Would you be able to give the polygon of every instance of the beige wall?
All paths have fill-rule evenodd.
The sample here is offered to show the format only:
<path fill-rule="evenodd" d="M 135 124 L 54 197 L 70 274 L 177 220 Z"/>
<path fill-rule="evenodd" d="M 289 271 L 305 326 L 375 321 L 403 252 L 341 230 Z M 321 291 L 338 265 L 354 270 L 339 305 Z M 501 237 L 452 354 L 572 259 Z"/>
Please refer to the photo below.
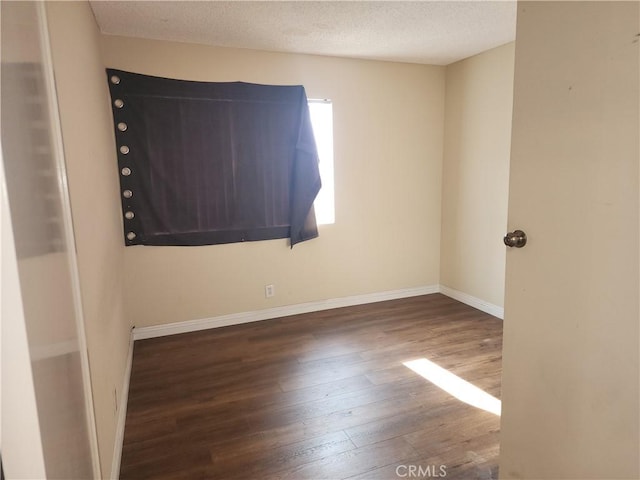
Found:
<path fill-rule="evenodd" d="M 508 250 L 507 257 L 503 362 L 500 477 L 510 479 L 640 479 L 640 362 L 639 257 L 640 59 L 638 39 L 640 28 L 640 2 L 541 2 L 533 1 L 518 3 L 512 147 L 509 204 L 509 227 L 525 229 L 530 240 L 525 248 Z"/>
<path fill-rule="evenodd" d="M 445 70 L 439 67 L 284 54 L 107 36 L 102 37 L 102 49 L 105 66 L 146 74 L 203 81 L 242 81 L 272 84 L 304 84 L 309 98 L 328 98 L 333 101 L 334 125 L 336 224 L 320 227 L 320 237 L 289 249 L 285 240 L 198 247 L 127 247 L 125 253 L 126 312 L 136 326 L 155 325 L 319 300 L 437 284 L 439 280 L 440 212 Z M 265 284 L 275 284 L 276 297 L 264 299 Z"/>
<path fill-rule="evenodd" d="M 125 365 L 129 346 L 130 326 L 124 315 L 122 290 L 123 278 L 123 255 L 117 171 L 108 95 L 99 48 L 99 32 L 88 2 L 57 3 L 46 3 L 51 41 L 76 241 L 87 340 L 102 473 L 105 478 L 110 477 L 117 416 L 114 390 L 119 397 L 125 372 Z"/>
<path fill-rule="evenodd" d="M 442 194 L 441 284 L 499 307 L 504 305 L 505 247 L 500 239 L 506 231 L 512 106 L 513 96 L 514 44 L 510 43 L 447 66 L 446 73 L 445 129 Z"/>

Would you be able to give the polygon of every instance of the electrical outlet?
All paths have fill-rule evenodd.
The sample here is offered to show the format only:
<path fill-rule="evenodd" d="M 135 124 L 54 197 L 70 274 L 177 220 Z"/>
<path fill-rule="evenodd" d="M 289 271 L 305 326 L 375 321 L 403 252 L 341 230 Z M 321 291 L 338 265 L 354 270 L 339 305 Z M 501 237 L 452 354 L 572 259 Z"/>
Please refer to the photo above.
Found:
<path fill-rule="evenodd" d="M 272 284 L 265 286 L 265 298 L 270 298 L 275 296 L 275 286 Z"/>

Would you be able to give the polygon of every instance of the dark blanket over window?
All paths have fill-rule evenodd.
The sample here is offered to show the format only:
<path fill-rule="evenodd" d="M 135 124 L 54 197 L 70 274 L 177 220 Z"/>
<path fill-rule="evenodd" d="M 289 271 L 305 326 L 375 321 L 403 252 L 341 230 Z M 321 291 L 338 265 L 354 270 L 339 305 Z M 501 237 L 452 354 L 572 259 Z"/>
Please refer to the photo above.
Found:
<path fill-rule="evenodd" d="M 114 118 L 124 220 L 125 245 L 201 245 L 283 238 L 289 237 L 292 245 L 318 236 L 313 203 L 320 188 L 317 152 L 309 116 L 306 94 L 303 86 L 268 86 L 240 82 L 216 83 L 175 80 L 107 69 Z"/>

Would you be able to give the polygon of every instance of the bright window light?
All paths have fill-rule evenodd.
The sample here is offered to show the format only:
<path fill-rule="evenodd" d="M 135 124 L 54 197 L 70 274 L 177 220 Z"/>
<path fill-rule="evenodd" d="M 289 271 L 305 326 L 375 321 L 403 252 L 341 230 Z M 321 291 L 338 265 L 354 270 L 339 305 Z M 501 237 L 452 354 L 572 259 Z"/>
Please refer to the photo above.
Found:
<path fill-rule="evenodd" d="M 477 387 L 425 358 L 422 358 L 402 363 L 404 365 L 451 395 L 468 404 L 499 416 L 501 415 L 501 401 Z"/>
<path fill-rule="evenodd" d="M 311 121 L 313 129 L 319 157 L 319 167 L 322 184 L 322 187 L 314 203 L 317 225 L 333 224 L 335 220 L 334 189 L 333 150 L 333 131 L 332 104 L 330 100 L 308 100 Z"/>

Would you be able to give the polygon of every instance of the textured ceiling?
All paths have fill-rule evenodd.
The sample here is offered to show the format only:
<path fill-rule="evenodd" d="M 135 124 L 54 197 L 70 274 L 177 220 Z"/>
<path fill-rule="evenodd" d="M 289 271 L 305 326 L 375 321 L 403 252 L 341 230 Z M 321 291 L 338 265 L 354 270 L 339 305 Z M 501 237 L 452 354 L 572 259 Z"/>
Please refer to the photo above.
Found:
<path fill-rule="evenodd" d="M 422 1 L 412 2 L 396 1 L 386 2 L 298 1 L 290 2 L 268 1 L 257 2 L 241 1 L 90 1 L 101 32 L 108 34 L 262 50 L 313 54 L 440 65 L 445 65 L 515 40 L 516 1 L 471 1 Z"/>

